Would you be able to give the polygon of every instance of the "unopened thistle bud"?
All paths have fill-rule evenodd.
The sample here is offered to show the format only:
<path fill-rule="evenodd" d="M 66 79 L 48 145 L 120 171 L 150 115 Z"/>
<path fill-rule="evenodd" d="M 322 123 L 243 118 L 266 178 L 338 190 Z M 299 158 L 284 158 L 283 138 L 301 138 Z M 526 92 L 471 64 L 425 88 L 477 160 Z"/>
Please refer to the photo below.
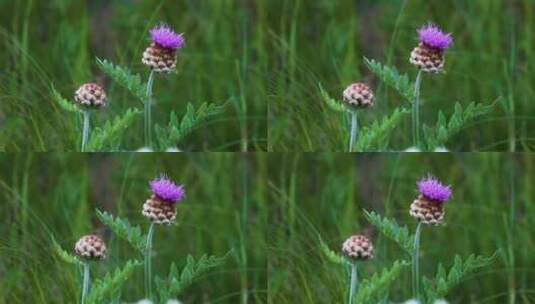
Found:
<path fill-rule="evenodd" d="M 414 200 L 410 207 L 410 215 L 422 223 L 427 224 L 437 225 L 442 223 L 445 214 L 444 205 L 451 197 L 451 191 L 450 186 L 445 186 L 435 179 L 430 177 L 421 180 L 416 184 L 420 195 Z"/>
<path fill-rule="evenodd" d="M 173 223 L 176 217 L 177 212 L 176 209 L 176 204 L 183 199 L 185 193 L 184 189 L 181 185 L 177 185 L 163 176 L 154 180 L 149 183 L 152 194 L 150 198 L 146 200 L 143 206 L 142 214 L 156 224 L 162 224 L 169 225 Z"/>
<path fill-rule="evenodd" d="M 86 235 L 77 241 L 75 245 L 75 253 L 80 257 L 86 260 L 93 261 L 102 260 L 106 258 L 107 250 L 104 241 L 96 235 Z"/>
<path fill-rule="evenodd" d="M 366 108 L 374 105 L 374 97 L 373 92 L 369 86 L 363 83 L 355 83 L 350 85 L 344 90 L 343 95 L 343 100 L 346 105 L 351 108 Z"/>
<path fill-rule="evenodd" d="M 100 108 L 106 106 L 106 95 L 104 89 L 98 85 L 94 83 L 86 83 L 79 87 L 74 96 L 76 102 L 81 106 L 85 108 L 92 109 Z"/>
<path fill-rule="evenodd" d="M 343 254 L 350 259 L 354 261 L 363 261 L 372 259 L 374 256 L 374 251 L 373 246 L 370 240 L 366 236 L 362 235 L 355 235 L 350 237 L 343 243 L 342 250 Z"/>
<path fill-rule="evenodd" d="M 430 24 L 418 29 L 419 45 L 411 51 L 410 62 L 424 72 L 433 73 L 438 73 L 442 71 L 444 66 L 445 60 L 444 52 L 451 46 L 453 39 L 450 34 L 445 34 L 436 26 Z"/>
<path fill-rule="evenodd" d="M 168 73 L 175 70 L 177 62 L 177 50 L 183 47 L 185 40 L 182 34 L 178 34 L 168 27 L 163 25 L 161 25 L 150 30 L 151 45 L 143 52 L 142 63 L 150 67 L 154 71 Z"/>

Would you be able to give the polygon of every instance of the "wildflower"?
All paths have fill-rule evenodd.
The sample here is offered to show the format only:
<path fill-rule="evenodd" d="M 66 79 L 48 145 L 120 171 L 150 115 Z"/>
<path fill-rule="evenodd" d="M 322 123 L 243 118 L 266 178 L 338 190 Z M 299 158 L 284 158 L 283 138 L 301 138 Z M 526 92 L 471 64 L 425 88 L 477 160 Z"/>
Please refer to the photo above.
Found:
<path fill-rule="evenodd" d="M 453 42 L 453 39 L 450 34 L 445 34 L 435 25 L 430 24 L 422 27 L 418 30 L 419 44 L 411 53 L 410 62 L 424 72 L 433 73 L 438 73 L 443 70 L 445 59 L 444 52 L 450 47 Z"/>
<path fill-rule="evenodd" d="M 370 240 L 366 236 L 362 235 L 355 235 L 350 237 L 343 243 L 342 250 L 343 254 L 353 261 L 362 260 L 371 260 L 374 256 L 374 251 L 373 246 Z"/>
<path fill-rule="evenodd" d="M 165 72 L 167 73 L 172 71 L 176 68 L 177 60 L 176 52 L 184 46 L 185 40 L 182 34 L 177 34 L 170 28 L 164 25 L 160 25 L 150 30 L 151 45 L 143 52 L 142 63 L 150 67 L 154 72 Z"/>
<path fill-rule="evenodd" d="M 451 197 L 451 190 L 450 186 L 445 186 L 436 179 L 432 177 L 421 179 L 417 184 L 419 195 L 413 202 L 410 207 L 410 215 L 425 224 L 432 224 L 436 225 L 442 223 L 445 212 L 443 206 Z"/>
<path fill-rule="evenodd" d="M 178 202 L 182 200 L 185 194 L 183 186 L 177 185 L 172 181 L 163 176 L 153 180 L 149 183 L 152 194 L 150 198 L 144 202 L 142 214 L 156 224 L 170 224 L 175 220 L 177 212 L 175 206 Z"/>
<path fill-rule="evenodd" d="M 374 100 L 374 96 L 372 91 L 370 87 L 363 83 L 353 83 L 346 88 L 343 93 L 343 101 L 351 108 L 365 108 L 373 106 Z"/>
<path fill-rule="evenodd" d="M 86 83 L 79 87 L 79 88 L 75 93 L 74 97 L 76 102 L 82 106 L 89 109 L 102 107 L 106 105 L 106 95 L 104 89 L 98 85 L 94 83 Z"/>
<path fill-rule="evenodd" d="M 87 235 L 84 236 L 76 242 L 74 250 L 77 255 L 86 260 L 102 260 L 106 258 L 107 250 L 105 244 L 102 239 L 95 235 Z"/>

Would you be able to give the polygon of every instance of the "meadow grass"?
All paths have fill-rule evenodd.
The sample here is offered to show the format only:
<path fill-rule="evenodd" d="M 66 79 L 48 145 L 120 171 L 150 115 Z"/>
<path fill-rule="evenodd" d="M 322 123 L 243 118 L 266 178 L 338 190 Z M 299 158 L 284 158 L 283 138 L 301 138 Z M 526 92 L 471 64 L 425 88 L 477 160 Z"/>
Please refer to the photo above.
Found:
<path fill-rule="evenodd" d="M 202 102 L 229 103 L 225 113 L 196 128 L 193 133 L 177 145 L 183 150 L 239 151 L 266 150 L 266 104 L 267 88 L 263 78 L 268 66 L 268 53 L 264 47 L 267 13 L 262 2 L 251 4 L 234 1 L 209 0 L 200 2 L 192 1 L 158 1 L 150 0 L 131 2 L 92 1 L 88 3 L 63 0 L 49 1 L 0 1 L 0 44 L 3 50 L 0 54 L 0 151 L 70 151 L 79 149 L 79 122 L 70 114 L 65 112 L 54 103 L 51 88 L 52 84 L 65 98 L 73 99 L 74 91 L 83 83 L 96 81 L 105 84 L 110 106 L 91 119 L 96 126 L 101 126 L 108 120 L 132 107 L 142 109 L 143 105 L 129 93 L 115 84 L 97 68 L 96 57 L 106 59 L 139 73 L 146 82 L 150 71 L 141 63 L 142 53 L 148 45 L 148 30 L 160 22 L 167 23 L 186 38 L 186 47 L 180 52 L 177 73 L 166 77 L 157 77 L 154 89 L 156 99 L 153 122 L 167 126 L 171 109 L 182 115 L 189 101 L 198 107 Z M 143 146 L 143 120 L 141 115 L 121 140 L 121 150 L 136 150 Z"/>
<path fill-rule="evenodd" d="M 505 1 L 496 0 L 448 1 L 401 0 L 393 1 L 357 1 L 345 0 L 335 1 L 323 0 L 313 1 L 296 0 L 292 1 L 271 1 L 268 10 L 278 9 L 281 18 L 270 20 L 270 44 L 274 67 L 270 77 L 269 120 L 269 151 L 346 151 L 349 133 L 349 118 L 331 110 L 322 100 L 318 82 L 334 98 L 341 100 L 342 92 L 350 83 L 367 82 L 374 88 L 376 99 L 375 108 L 359 112 L 361 126 L 368 126 L 374 121 L 391 114 L 396 107 L 410 108 L 410 104 L 370 72 L 365 65 L 364 57 L 377 60 L 406 74 L 414 81 L 418 70 L 409 63 L 410 52 L 417 44 L 416 29 L 429 22 L 434 22 L 454 37 L 454 45 L 446 54 L 445 74 L 423 77 L 421 119 L 424 124 L 434 124 L 441 109 L 447 116 L 453 112 L 453 104 L 458 101 L 464 106 L 473 101 L 495 105 L 490 114 L 464 126 L 460 133 L 449 141 L 446 146 L 451 151 L 520 151 L 533 150 L 533 129 L 535 108 L 531 100 L 534 95 L 534 73 L 530 67 L 535 65 L 534 41 L 535 15 L 535 3 L 531 0 Z M 402 151 L 411 146 L 411 130 L 409 114 L 391 135 L 388 150 Z"/>
<path fill-rule="evenodd" d="M 185 154 L 178 155 L 150 154 L 97 155 L 85 154 L 7 154 L 0 159 L 0 191 L 3 202 L 0 208 L 0 303 L 76 303 L 80 295 L 81 278 L 75 266 L 66 263 L 57 255 L 53 245 L 53 239 L 63 248 L 72 253 L 76 240 L 85 234 L 94 233 L 104 238 L 108 248 L 108 259 L 92 266 L 92 280 L 103 277 L 105 273 L 123 265 L 129 259 L 143 260 L 137 251 L 125 241 L 117 238 L 97 218 L 95 208 L 127 219 L 147 232 L 150 223 L 141 214 L 142 205 L 149 196 L 148 181 L 164 172 L 186 188 L 186 197 L 178 207 L 177 225 L 169 227 L 158 227 L 155 232 L 154 254 L 152 264 L 154 275 L 167 276 L 171 261 L 182 267 L 188 253 L 197 259 L 203 254 L 222 256 L 232 249 L 232 253 L 224 264 L 199 277 L 178 298 L 185 303 L 265 303 L 267 294 L 265 234 L 264 228 L 267 220 L 265 181 L 267 168 L 263 155 L 221 153 L 205 155 Z M 143 267 L 138 267 L 119 293 L 122 301 L 133 302 L 144 298 Z"/>
<path fill-rule="evenodd" d="M 335 253 L 340 253 L 343 240 L 354 234 L 368 234 L 375 247 L 375 257 L 372 261 L 359 263 L 359 282 L 398 260 L 410 261 L 410 256 L 368 222 L 363 210 L 373 211 L 408 226 L 410 233 L 414 233 L 417 223 L 409 214 L 409 206 L 416 197 L 416 181 L 430 173 L 453 188 L 453 199 L 446 204 L 445 226 L 427 227 L 422 230 L 420 252 L 420 273 L 428 277 L 434 277 L 439 262 L 450 268 L 455 254 L 466 257 L 472 254 L 490 256 L 497 252 L 497 258 L 492 264 L 465 278 L 446 298 L 452 303 L 534 303 L 535 291 L 532 285 L 535 269 L 533 233 L 534 194 L 533 190 L 535 157 L 528 154 L 409 154 L 361 154 L 357 155 L 316 153 L 296 155 L 280 154 L 270 159 L 269 200 L 276 204 L 269 220 L 269 254 L 268 271 L 270 303 L 347 303 L 348 274 L 343 266 L 332 263 L 322 250 L 319 236 Z M 406 268 L 383 297 L 397 304 L 412 297 L 410 266 Z"/>

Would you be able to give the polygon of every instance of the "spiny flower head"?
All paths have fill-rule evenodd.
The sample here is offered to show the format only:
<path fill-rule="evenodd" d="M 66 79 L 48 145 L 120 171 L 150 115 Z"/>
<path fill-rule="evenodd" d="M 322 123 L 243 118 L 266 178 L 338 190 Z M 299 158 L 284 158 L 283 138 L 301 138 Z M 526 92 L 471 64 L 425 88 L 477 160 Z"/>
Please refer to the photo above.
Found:
<path fill-rule="evenodd" d="M 429 47 L 443 51 L 449 48 L 453 42 L 453 39 L 450 34 L 446 34 L 443 32 L 436 26 L 432 24 L 429 24 L 422 27 L 418 30 L 419 41 Z"/>
<path fill-rule="evenodd" d="M 176 203 L 183 199 L 185 195 L 185 191 L 182 185 L 176 185 L 173 181 L 169 180 L 166 176 L 163 175 L 149 182 L 150 188 L 153 194 L 159 198 L 167 202 L 172 203 Z"/>
<path fill-rule="evenodd" d="M 150 30 L 150 35 L 151 41 L 166 49 L 176 50 L 182 48 L 185 42 L 185 40 L 182 34 L 178 34 L 169 27 L 164 25 L 160 25 L 155 27 Z"/>
<path fill-rule="evenodd" d="M 428 199 L 434 201 L 438 202 L 443 203 L 447 202 L 451 197 L 452 192 L 450 186 L 446 186 L 441 183 L 436 179 L 430 176 L 417 182 L 417 186 L 419 193 Z"/>

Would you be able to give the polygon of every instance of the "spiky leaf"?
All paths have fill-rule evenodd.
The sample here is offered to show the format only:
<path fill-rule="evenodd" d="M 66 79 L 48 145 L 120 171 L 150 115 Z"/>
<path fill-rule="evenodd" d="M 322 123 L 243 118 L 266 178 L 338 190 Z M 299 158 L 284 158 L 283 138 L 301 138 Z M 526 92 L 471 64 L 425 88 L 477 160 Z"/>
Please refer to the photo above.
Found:
<path fill-rule="evenodd" d="M 370 71 L 377 75 L 383 82 L 394 89 L 409 102 L 412 103 L 415 96 L 414 91 L 414 85 L 406 74 L 400 74 L 396 69 L 392 67 L 384 66 L 380 63 L 372 59 L 364 58 L 365 63 Z"/>
<path fill-rule="evenodd" d="M 411 264 L 406 261 L 395 261 L 393 265 L 389 268 L 384 269 L 380 272 L 375 274 L 369 279 L 364 280 L 360 285 L 357 293 L 355 297 L 355 302 L 361 304 L 375 303 L 379 303 L 380 301 L 388 291 L 391 285 L 396 281 L 397 281 L 404 267 L 405 267 Z"/>
<path fill-rule="evenodd" d="M 138 261 L 128 261 L 122 269 L 118 267 L 113 273 L 108 273 L 103 279 L 99 279 L 95 281 L 92 287 L 87 299 L 87 303 L 96 303 L 94 304 L 104 303 L 103 301 L 108 297 L 117 293 L 132 274 L 136 267 L 140 266 L 142 263 Z"/>
<path fill-rule="evenodd" d="M 323 253 L 327 258 L 327 259 L 333 263 L 338 264 L 347 264 L 346 259 L 329 248 L 328 246 L 318 234 L 318 239 L 320 244 L 320 248 Z"/>
<path fill-rule="evenodd" d="M 167 127 L 163 128 L 157 125 L 155 129 L 156 135 L 160 148 L 164 150 L 169 147 L 175 146 L 186 136 L 190 133 L 203 122 L 214 116 L 221 114 L 225 109 L 227 104 L 218 105 L 207 103 L 202 103 L 197 109 L 190 103 L 188 103 L 186 112 L 180 121 L 175 112 L 171 112 L 170 117 L 170 121 Z"/>
<path fill-rule="evenodd" d="M 455 256 L 453 265 L 448 272 L 443 265 L 439 264 L 437 273 L 435 279 L 431 280 L 424 278 L 423 282 L 426 298 L 428 303 L 432 303 L 434 300 L 442 298 L 446 296 L 450 290 L 460 283 L 465 278 L 476 270 L 489 265 L 494 261 L 496 254 L 489 257 L 477 256 L 473 254 L 464 260 L 458 255 Z"/>
<path fill-rule="evenodd" d="M 121 138 L 124 132 L 131 126 L 137 116 L 142 112 L 136 109 L 130 108 L 122 116 L 118 116 L 112 121 L 108 121 L 101 127 L 97 127 L 93 132 L 89 141 L 88 146 L 88 150 L 93 151 L 97 151 L 105 149 L 110 150 L 115 150 L 119 147 Z"/>
<path fill-rule="evenodd" d="M 147 88 L 146 84 L 141 81 L 141 77 L 137 74 L 133 74 L 129 69 L 114 64 L 104 59 L 104 60 L 97 58 L 96 60 L 99 67 L 102 71 L 120 85 L 129 91 L 143 103 L 147 100 Z"/>
<path fill-rule="evenodd" d="M 333 110 L 339 112 L 343 112 L 347 111 L 347 108 L 341 103 L 331 98 L 328 93 L 324 90 L 321 84 L 322 83 L 318 83 L 319 91 L 320 89 L 320 94 L 324 102 Z"/>
<path fill-rule="evenodd" d="M 73 103 L 69 101 L 62 97 L 62 95 L 57 91 L 53 85 L 51 87 L 51 91 L 53 99 L 62 109 L 68 112 L 79 112 L 79 108 Z"/>
<path fill-rule="evenodd" d="M 122 219 L 118 217 L 114 217 L 110 214 L 104 211 L 96 210 L 96 214 L 100 221 L 113 231 L 115 235 L 122 239 L 126 241 L 132 246 L 142 253 L 144 252 L 146 243 L 146 236 L 142 234 L 140 227 L 131 225 L 127 219 Z"/>
<path fill-rule="evenodd" d="M 365 215 L 368 221 L 378 229 L 382 233 L 387 237 L 395 242 L 404 250 L 409 254 L 411 254 L 413 249 L 414 240 L 414 236 L 410 234 L 408 228 L 405 226 L 402 227 L 393 220 L 386 218 L 381 217 L 381 216 L 374 212 L 369 212 L 364 210 Z"/>
<path fill-rule="evenodd" d="M 65 262 L 71 264 L 78 265 L 82 265 L 82 262 L 75 256 L 71 254 L 66 251 L 53 239 L 52 242 L 54 249 L 54 250 L 59 257 Z"/>
<path fill-rule="evenodd" d="M 357 151 L 368 151 L 377 150 L 384 151 L 388 146 L 390 135 L 398 126 L 405 114 L 409 113 L 408 110 L 401 108 L 396 108 L 390 116 L 384 117 L 382 121 L 375 121 L 371 126 L 362 128 L 356 144 Z"/>
<path fill-rule="evenodd" d="M 159 293 L 161 303 L 164 303 L 172 297 L 176 297 L 199 276 L 213 268 L 223 264 L 232 251 L 231 251 L 221 257 L 203 255 L 197 262 L 191 255 L 187 255 L 186 264 L 180 272 L 175 263 L 171 263 L 170 271 L 168 277 L 164 279 L 157 277 L 155 281 L 156 287 Z"/>

